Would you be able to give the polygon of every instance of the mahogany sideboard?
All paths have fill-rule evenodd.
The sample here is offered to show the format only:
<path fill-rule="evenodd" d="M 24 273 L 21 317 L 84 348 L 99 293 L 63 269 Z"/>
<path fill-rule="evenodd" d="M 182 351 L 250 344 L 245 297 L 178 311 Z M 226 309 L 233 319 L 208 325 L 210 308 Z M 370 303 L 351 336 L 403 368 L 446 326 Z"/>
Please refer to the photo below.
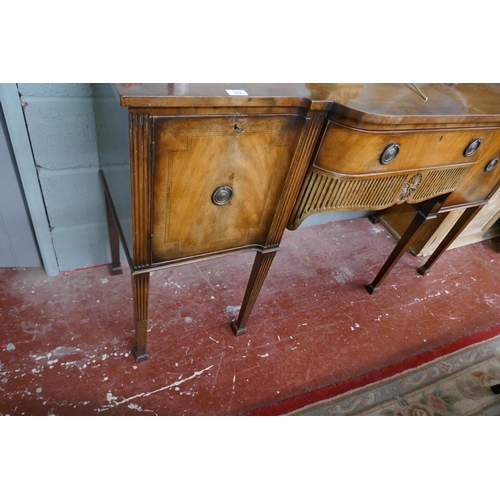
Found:
<path fill-rule="evenodd" d="M 148 360 L 147 343 L 149 271 L 244 251 L 257 252 L 238 318 L 231 323 L 235 335 L 245 334 L 247 322 L 286 228 L 294 231 L 310 214 L 335 210 L 358 210 L 381 211 L 396 204 L 409 203 L 416 207 L 416 216 L 367 290 L 373 294 L 428 221 L 444 211 L 460 209 L 464 212 L 419 273 L 425 273 L 499 187 L 500 172 L 500 84 L 360 84 L 116 84 L 120 104 L 128 109 L 130 160 L 130 179 L 117 178 L 102 168 L 112 258 L 111 273 L 121 273 L 119 244 L 121 240 L 132 274 L 136 337 L 136 360 Z M 117 210 L 114 201 L 117 189 L 125 189 L 129 188 L 129 210 Z"/>

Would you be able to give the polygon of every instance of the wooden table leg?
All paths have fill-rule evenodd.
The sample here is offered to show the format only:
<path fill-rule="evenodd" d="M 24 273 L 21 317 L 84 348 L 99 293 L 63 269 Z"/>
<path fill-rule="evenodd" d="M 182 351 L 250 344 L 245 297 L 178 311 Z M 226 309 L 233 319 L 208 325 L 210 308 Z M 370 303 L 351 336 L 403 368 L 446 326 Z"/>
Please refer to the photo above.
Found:
<path fill-rule="evenodd" d="M 434 263 L 447 249 L 466 227 L 479 211 L 483 205 L 467 208 L 458 220 L 453 226 L 436 249 L 432 254 L 425 264 L 418 269 L 419 274 L 424 275 L 431 267 Z"/>
<path fill-rule="evenodd" d="M 231 326 L 236 336 L 246 333 L 246 324 L 269 270 L 275 255 L 277 251 L 273 251 L 268 253 L 257 253 L 246 290 L 238 318 L 238 319 L 232 322 Z"/>
<path fill-rule="evenodd" d="M 109 267 L 111 275 L 115 275 L 122 274 L 122 269 L 120 259 L 120 234 L 117 220 L 114 211 L 107 184 L 103 173 L 100 169 L 99 174 L 103 188 L 107 218 L 108 234 L 111 252 L 112 261 Z"/>
<path fill-rule="evenodd" d="M 109 242 L 110 244 L 112 261 L 109 267 L 111 275 L 115 275 L 122 274 L 122 269 L 120 259 L 120 239 L 118 226 L 114 217 L 108 196 L 105 193 L 105 201 L 107 217 L 108 228 Z"/>
<path fill-rule="evenodd" d="M 387 260 L 371 284 L 365 286 L 366 290 L 371 294 L 378 290 L 382 282 L 404 254 L 409 248 L 414 239 L 418 234 L 425 222 L 430 219 L 435 217 L 448 195 L 446 194 L 423 202 L 419 207 L 416 215 L 402 236 Z"/>
<path fill-rule="evenodd" d="M 145 272 L 132 275 L 133 294 L 135 322 L 136 338 L 136 346 L 134 351 L 137 362 L 141 362 L 147 360 L 149 357 L 146 349 L 147 345 L 148 308 L 149 288 L 149 272 Z"/>

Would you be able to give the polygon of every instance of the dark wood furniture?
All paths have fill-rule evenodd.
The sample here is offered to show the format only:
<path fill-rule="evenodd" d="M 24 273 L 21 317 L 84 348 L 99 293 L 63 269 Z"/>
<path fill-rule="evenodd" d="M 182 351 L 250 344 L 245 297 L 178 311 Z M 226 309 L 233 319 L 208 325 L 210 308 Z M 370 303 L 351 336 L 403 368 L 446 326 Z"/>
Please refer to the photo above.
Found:
<path fill-rule="evenodd" d="M 112 253 L 112 272 L 120 272 L 118 235 L 122 235 L 132 274 L 137 345 L 136 357 L 139 362 L 148 358 L 146 345 L 149 278 L 150 271 L 236 252 L 254 250 L 257 254 L 238 318 L 231 324 L 236 336 L 245 332 L 247 321 L 279 245 L 331 101 L 313 98 L 304 86 L 239 84 L 202 85 L 165 84 L 161 85 L 118 86 L 121 104 L 129 108 L 132 239 L 128 243 L 113 202 L 112 183 L 103 171 Z"/>
<path fill-rule="evenodd" d="M 500 154 L 500 87 L 496 85 L 420 85 L 427 100 L 410 84 L 118 84 L 120 103 L 128 108 L 130 137 L 131 239 L 127 237 L 113 201 L 113 180 L 101 171 L 105 191 L 112 252 L 112 273 L 120 272 L 119 241 L 121 237 L 132 273 L 138 362 L 149 358 L 146 350 L 149 271 L 251 249 L 257 253 L 238 318 L 231 325 L 236 336 L 242 334 L 286 228 L 295 230 L 308 215 L 331 210 L 381 210 L 399 203 L 417 204 L 417 215 L 368 290 L 374 292 L 427 221 L 443 211 L 466 207 L 463 215 L 420 272 L 426 271 L 495 191 L 500 179 L 500 168 L 495 168 Z"/>
<path fill-rule="evenodd" d="M 414 241 L 425 228 L 425 223 L 446 211 L 465 209 L 463 214 L 424 265 L 418 270 L 421 274 L 425 273 L 461 232 L 499 187 L 500 171 L 496 168 L 500 153 L 500 87 L 496 85 L 422 85 L 427 102 L 417 93 L 412 97 L 402 95 L 403 86 L 385 85 L 363 86 L 363 92 L 356 102 L 334 103 L 314 159 L 309 168 L 287 228 L 295 229 L 309 214 L 332 210 L 357 209 L 381 211 L 396 204 L 408 203 L 416 205 L 416 214 L 377 276 L 366 288 L 371 293 L 378 289 L 383 280 Z"/>

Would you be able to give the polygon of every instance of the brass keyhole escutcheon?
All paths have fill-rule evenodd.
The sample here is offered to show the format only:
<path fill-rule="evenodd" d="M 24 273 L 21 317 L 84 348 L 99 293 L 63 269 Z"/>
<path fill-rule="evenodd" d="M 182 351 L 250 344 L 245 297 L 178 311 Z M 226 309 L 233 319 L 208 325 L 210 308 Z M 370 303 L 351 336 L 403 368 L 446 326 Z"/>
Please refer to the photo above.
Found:
<path fill-rule="evenodd" d="M 227 204 L 232 198 L 234 194 L 233 190 L 231 186 L 224 185 L 216 188 L 212 195 L 212 202 L 217 205 L 221 206 Z"/>

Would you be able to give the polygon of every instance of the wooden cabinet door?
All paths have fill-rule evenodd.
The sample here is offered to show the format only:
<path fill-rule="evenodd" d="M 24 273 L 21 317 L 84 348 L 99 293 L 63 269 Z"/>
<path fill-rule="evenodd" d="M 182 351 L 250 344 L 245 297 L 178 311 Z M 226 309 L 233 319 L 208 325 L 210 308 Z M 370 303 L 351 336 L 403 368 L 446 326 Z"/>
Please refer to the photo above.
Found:
<path fill-rule="evenodd" d="M 296 115 L 233 115 L 229 116 L 189 116 L 155 117 L 154 122 L 153 143 L 153 227 L 152 246 L 153 262 L 158 263 L 193 256 L 211 254 L 234 248 L 258 248 L 264 245 L 283 190 L 298 139 L 306 119 Z"/>

